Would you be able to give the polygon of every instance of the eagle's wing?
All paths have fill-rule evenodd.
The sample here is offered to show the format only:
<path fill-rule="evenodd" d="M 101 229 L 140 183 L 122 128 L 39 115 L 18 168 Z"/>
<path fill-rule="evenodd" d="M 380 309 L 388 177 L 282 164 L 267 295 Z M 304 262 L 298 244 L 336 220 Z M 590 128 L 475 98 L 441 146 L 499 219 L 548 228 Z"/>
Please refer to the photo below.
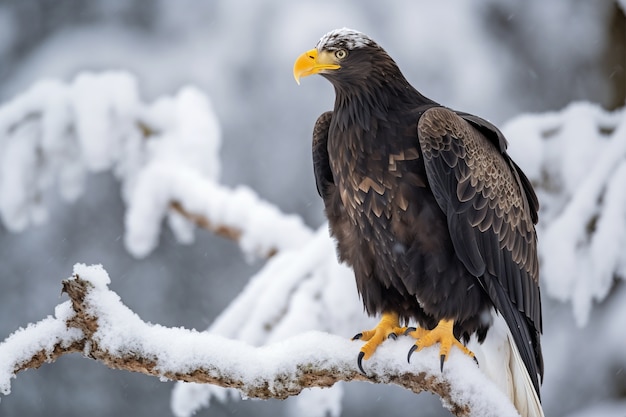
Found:
<path fill-rule="evenodd" d="M 437 202 L 447 216 L 450 233 L 457 256 L 487 291 L 494 305 L 507 322 L 537 392 L 539 392 L 538 374 L 543 375 L 543 365 L 539 343 L 539 333 L 542 327 L 535 228 L 538 203 L 529 181 L 505 152 L 506 141 L 496 128 L 479 118 L 467 119 L 446 108 L 436 107 L 426 111 L 419 120 L 417 129 L 428 180 Z"/>
<path fill-rule="evenodd" d="M 329 185 L 334 185 L 333 175 L 330 167 L 328 151 L 328 140 L 329 128 L 333 111 L 328 111 L 319 116 L 314 126 L 312 148 L 314 173 L 315 177 L 317 190 L 322 199 L 327 195 Z"/>

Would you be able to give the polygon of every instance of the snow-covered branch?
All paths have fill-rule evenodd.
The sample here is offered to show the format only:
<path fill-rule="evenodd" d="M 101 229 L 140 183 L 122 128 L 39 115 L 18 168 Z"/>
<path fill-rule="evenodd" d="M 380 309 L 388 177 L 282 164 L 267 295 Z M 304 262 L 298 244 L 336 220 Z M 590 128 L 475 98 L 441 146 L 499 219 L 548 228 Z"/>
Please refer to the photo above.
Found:
<path fill-rule="evenodd" d="M 138 257 L 146 256 L 156 247 L 164 218 L 181 243 L 192 243 L 194 225 L 203 227 L 237 241 L 244 252 L 252 256 L 266 257 L 278 251 L 301 246 L 312 234 L 299 217 L 286 215 L 273 205 L 260 199 L 254 191 L 244 186 L 230 188 L 219 184 L 221 131 L 209 99 L 198 88 L 184 87 L 175 97 L 164 97 L 150 104 L 141 101 L 136 79 L 132 75 L 122 72 L 106 72 L 101 74 L 81 73 L 69 85 L 58 81 L 42 81 L 0 108 L 0 221 L 10 230 L 17 232 L 47 220 L 46 190 L 56 186 L 64 200 L 73 201 L 82 195 L 87 174 L 110 170 L 120 182 L 123 199 L 127 207 L 125 243 L 130 253 Z"/>
<path fill-rule="evenodd" d="M 260 257 L 267 257 L 279 251 L 298 248 L 311 239 L 313 233 L 303 222 L 299 216 L 285 214 L 273 205 L 260 199 L 254 191 L 244 185 L 233 189 L 222 185 L 181 164 L 171 164 L 157 161 L 150 164 L 142 170 L 133 191 L 125 217 L 126 229 L 125 240 L 127 249 L 137 257 L 145 256 L 157 246 L 163 218 L 167 217 L 171 228 L 176 234 L 179 241 L 189 243 L 193 240 L 193 225 L 199 226 L 238 242 L 244 253 Z"/>
<path fill-rule="evenodd" d="M 452 354 L 444 372 L 439 371 L 436 349 L 428 349 L 415 356 L 411 364 L 406 364 L 406 352 L 412 342 L 409 338 L 385 344 L 367 364 L 367 377 L 358 371 L 355 360 L 360 344 L 338 336 L 320 332 L 308 332 L 289 339 L 262 347 L 255 347 L 214 334 L 181 328 L 169 328 L 144 322 L 121 301 L 118 295 L 108 289 L 109 276 L 101 266 L 75 265 L 74 275 L 63 282 L 63 290 L 71 299 L 57 307 L 56 314 L 11 335 L 0 346 L 0 392 L 7 394 L 10 390 L 10 381 L 18 372 L 50 362 L 65 354 L 79 352 L 112 368 L 138 372 L 167 379 L 210 384 L 239 389 L 247 397 L 284 399 L 312 387 L 329 387 L 340 381 L 367 381 L 375 383 L 393 383 L 415 392 L 429 391 L 438 394 L 446 406 L 457 416 L 517 416 L 516 412 L 505 397 L 478 369 L 470 359 L 461 354 Z"/>

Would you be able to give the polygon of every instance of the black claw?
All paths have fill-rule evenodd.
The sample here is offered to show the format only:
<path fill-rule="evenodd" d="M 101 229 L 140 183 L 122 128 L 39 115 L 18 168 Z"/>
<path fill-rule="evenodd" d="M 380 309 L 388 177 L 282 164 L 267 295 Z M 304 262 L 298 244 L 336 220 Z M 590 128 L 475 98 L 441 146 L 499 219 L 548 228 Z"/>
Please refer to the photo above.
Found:
<path fill-rule="evenodd" d="M 407 356 L 407 360 L 410 364 L 410 360 L 411 356 L 413 353 L 418 347 L 418 346 L 414 344 L 410 349 Z"/>
<path fill-rule="evenodd" d="M 353 336 L 351 340 L 354 340 L 352 341 L 356 340 L 361 339 L 363 335 L 362 333 L 360 333 L 356 334 L 355 336 Z"/>
<path fill-rule="evenodd" d="M 397 339 L 397 335 L 395 333 L 391 333 L 388 335 L 388 339 L 398 340 Z"/>
<path fill-rule="evenodd" d="M 446 355 L 442 355 L 444 354 L 440 355 L 440 371 L 443 372 L 444 363 L 446 358 Z"/>
<path fill-rule="evenodd" d="M 365 353 L 361 351 L 358 356 L 357 360 L 357 364 L 359 369 L 364 375 L 366 374 L 362 366 L 362 361 L 365 354 Z"/>
<path fill-rule="evenodd" d="M 416 331 L 416 328 L 414 327 L 409 327 L 405 330 L 404 335 L 408 335 L 411 332 Z"/>
<path fill-rule="evenodd" d="M 478 359 L 475 357 L 473 357 L 474 360 L 477 366 L 480 366 L 479 363 Z"/>

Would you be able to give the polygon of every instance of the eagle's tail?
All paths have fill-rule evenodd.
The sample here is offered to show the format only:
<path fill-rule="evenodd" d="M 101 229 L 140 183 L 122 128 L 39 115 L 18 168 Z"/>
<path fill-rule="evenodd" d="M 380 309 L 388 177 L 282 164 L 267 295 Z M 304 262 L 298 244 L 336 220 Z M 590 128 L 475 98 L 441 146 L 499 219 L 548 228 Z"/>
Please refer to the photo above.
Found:
<path fill-rule="evenodd" d="M 537 393 L 534 388 L 533 384 L 519 352 L 514 342 L 510 330 L 507 333 L 507 342 L 512 353 L 508 367 L 512 375 L 512 383 L 514 396 L 509 395 L 522 417 L 544 417 L 543 410 Z"/>
<path fill-rule="evenodd" d="M 543 411 L 539 397 L 534 388 L 533 383 L 529 375 L 509 329 L 501 315 L 492 312 L 493 324 L 490 328 L 486 338 L 482 344 L 472 343 L 470 347 L 478 359 L 480 368 L 511 400 L 522 417 L 544 417 Z"/>

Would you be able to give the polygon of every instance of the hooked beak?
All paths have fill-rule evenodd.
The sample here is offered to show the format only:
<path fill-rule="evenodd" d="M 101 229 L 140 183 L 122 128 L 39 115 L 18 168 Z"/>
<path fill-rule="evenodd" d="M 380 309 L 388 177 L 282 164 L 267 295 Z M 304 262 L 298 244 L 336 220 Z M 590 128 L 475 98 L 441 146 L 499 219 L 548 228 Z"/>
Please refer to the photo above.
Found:
<path fill-rule="evenodd" d="M 334 55 L 324 50 L 320 55 L 315 47 L 299 56 L 295 62 L 293 70 L 294 77 L 297 83 L 300 84 L 300 78 L 315 74 L 329 70 L 336 70 L 341 67 L 335 62 Z"/>

